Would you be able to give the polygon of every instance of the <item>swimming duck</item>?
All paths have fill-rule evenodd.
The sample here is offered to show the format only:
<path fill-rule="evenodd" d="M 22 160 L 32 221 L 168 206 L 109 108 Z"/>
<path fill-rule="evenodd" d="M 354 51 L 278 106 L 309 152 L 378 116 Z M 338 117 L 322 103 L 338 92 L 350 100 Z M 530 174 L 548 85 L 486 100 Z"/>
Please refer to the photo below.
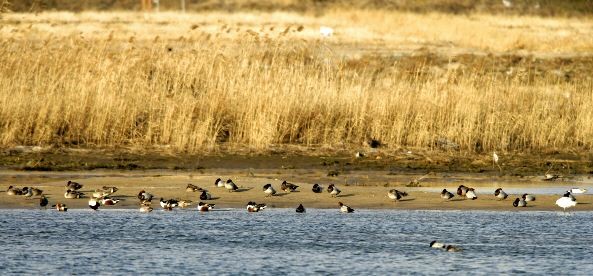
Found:
<path fill-rule="evenodd" d="M 477 194 L 476 196 L 474 188 L 468 188 L 466 192 L 466 197 L 472 200 L 478 199 L 477 198 Z"/>
<path fill-rule="evenodd" d="M 323 187 L 322 186 L 318 184 L 314 184 L 312 188 L 312 191 L 315 193 L 321 193 L 323 189 Z"/>
<path fill-rule="evenodd" d="M 521 198 L 516 198 L 514 202 L 513 201 L 513 206 L 516 207 L 526 207 L 527 204 L 525 199 Z"/>
<path fill-rule="evenodd" d="M 522 199 L 523 199 L 528 202 L 531 201 L 535 201 L 536 199 L 537 198 L 533 195 L 529 194 L 524 194 L 522 195 Z"/>
<path fill-rule="evenodd" d="M 289 183 L 285 181 L 284 180 L 281 184 L 281 189 L 286 192 L 292 192 L 296 191 L 296 189 L 300 186 L 294 185 L 296 184 Z"/>
<path fill-rule="evenodd" d="M 259 211 L 264 209 L 267 207 L 265 203 L 258 204 L 254 202 L 248 202 L 247 205 L 247 211 L 250 212 L 259 212 Z"/>
<path fill-rule="evenodd" d="M 445 189 L 443 189 L 441 193 L 441 198 L 444 200 L 449 200 L 454 197 L 454 194 L 450 192 Z"/>
<path fill-rule="evenodd" d="M 301 204 L 296 208 L 296 212 L 299 213 L 305 213 L 306 211 L 303 205 Z"/>
<path fill-rule="evenodd" d="M 408 195 L 406 192 L 401 192 L 395 189 L 393 189 L 388 192 L 388 197 L 395 202 L 399 201 L 402 198 Z"/>
<path fill-rule="evenodd" d="M 459 252 L 463 251 L 463 249 L 459 247 L 451 245 L 447 245 L 445 248 L 446 251 L 449 252 Z"/>
<path fill-rule="evenodd" d="M 507 198 L 508 196 L 508 194 L 503 191 L 502 188 L 497 188 L 494 193 L 494 194 L 499 200 L 503 200 Z"/>
<path fill-rule="evenodd" d="M 40 207 L 46 207 L 48 204 L 49 203 L 47 198 L 46 197 L 42 195 L 40 199 Z"/>
<path fill-rule="evenodd" d="M 8 196 L 9 195 L 22 195 L 22 190 L 18 188 L 11 186 L 10 185 L 6 192 Z"/>
<path fill-rule="evenodd" d="M 109 206 L 116 205 L 116 204 L 121 201 L 118 199 L 114 199 L 109 197 L 105 197 L 100 200 L 101 205 Z"/>
<path fill-rule="evenodd" d="M 276 194 L 276 190 L 272 187 L 272 184 L 267 184 L 263 186 L 263 190 L 267 197 L 270 196 L 272 196 Z"/>
<path fill-rule="evenodd" d="M 192 205 L 192 201 L 188 200 L 182 200 L 178 201 L 178 206 L 181 208 L 186 208 Z"/>
<path fill-rule="evenodd" d="M 225 182 L 223 181 L 219 178 L 218 177 L 215 181 L 215 186 L 221 188 L 225 187 Z"/>
<path fill-rule="evenodd" d="M 203 190 L 199 198 L 201 199 L 199 200 L 210 200 L 211 198 L 211 194 L 204 190 Z"/>
<path fill-rule="evenodd" d="M 338 202 L 338 203 L 340 207 L 340 211 L 343 213 L 350 213 L 355 212 L 353 211 L 355 210 L 350 207 L 345 205 L 341 202 Z"/>
<path fill-rule="evenodd" d="M 440 243 L 435 240 L 431 242 L 430 245 L 431 248 L 435 248 L 444 249 L 445 247 L 446 246 L 442 243 Z"/>
<path fill-rule="evenodd" d="M 587 192 L 587 189 L 577 188 L 573 188 L 569 190 L 570 193 L 575 194 L 583 194 Z"/>
<path fill-rule="evenodd" d="M 567 192 L 562 197 L 557 200 L 555 204 L 562 208 L 565 212 L 567 207 L 568 208 L 576 206 L 577 204 L 576 200 L 571 199 L 570 197 L 571 193 Z"/>
<path fill-rule="evenodd" d="M 81 192 L 75 191 L 69 189 L 65 192 L 64 197 L 68 199 L 74 199 L 81 198 L 85 195 Z"/>
<path fill-rule="evenodd" d="M 32 189 L 28 187 L 24 187 L 23 190 L 23 194 L 21 195 L 27 198 L 27 199 L 32 197 L 33 195 Z"/>
<path fill-rule="evenodd" d="M 70 190 L 78 190 L 82 188 L 84 186 L 76 182 L 70 181 L 68 181 L 65 187 Z"/>
<path fill-rule="evenodd" d="M 200 202 L 198 204 L 198 210 L 204 212 L 210 211 L 214 209 L 215 204 L 210 204 L 206 203 Z"/>
<path fill-rule="evenodd" d="M 149 205 L 145 204 L 141 204 L 140 207 L 139 211 L 142 212 L 146 213 L 154 211 L 153 210 L 153 208 Z"/>
<path fill-rule="evenodd" d="M 98 202 L 96 198 L 91 197 L 88 202 L 89 207 L 94 210 L 98 210 L 98 209 L 100 206 L 99 200 Z"/>
<path fill-rule="evenodd" d="M 66 212 L 68 208 L 67 208 L 66 204 L 58 203 L 54 205 L 52 205 L 52 208 L 56 208 L 56 210 L 62 212 Z"/>
<path fill-rule="evenodd" d="M 463 185 L 460 185 L 457 190 L 457 194 L 462 197 L 466 196 L 466 194 L 469 188 Z"/>
<path fill-rule="evenodd" d="M 137 196 L 141 203 L 151 202 L 153 195 L 149 193 L 148 194 L 145 190 L 141 190 Z"/>
<path fill-rule="evenodd" d="M 186 191 L 187 192 L 199 192 L 203 191 L 203 189 L 192 184 L 187 184 Z"/>
<path fill-rule="evenodd" d="M 334 184 L 330 184 L 327 189 L 328 193 L 333 197 L 337 197 L 341 192 Z"/>
<path fill-rule="evenodd" d="M 238 188 L 236 184 L 230 179 L 228 179 L 225 184 L 224 187 L 230 192 L 232 192 L 238 190 Z"/>

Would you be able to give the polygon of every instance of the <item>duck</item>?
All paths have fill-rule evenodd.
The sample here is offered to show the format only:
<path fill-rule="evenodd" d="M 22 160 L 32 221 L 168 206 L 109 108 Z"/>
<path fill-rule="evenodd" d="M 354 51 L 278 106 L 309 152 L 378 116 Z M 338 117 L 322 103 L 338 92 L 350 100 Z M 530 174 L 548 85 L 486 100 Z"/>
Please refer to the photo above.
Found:
<path fill-rule="evenodd" d="M 463 185 L 460 185 L 457 190 L 457 195 L 461 196 L 462 197 L 466 196 L 466 194 L 469 188 Z"/>
<path fill-rule="evenodd" d="M 145 190 L 141 190 L 138 194 L 138 198 L 141 202 L 142 203 L 151 202 L 153 195 L 149 193 L 148 194 Z"/>
<path fill-rule="evenodd" d="M 54 208 L 58 211 L 62 212 L 66 212 L 68 209 L 66 205 L 67 204 L 58 203 L 54 205 L 52 205 L 52 208 Z"/>
<path fill-rule="evenodd" d="M 327 189 L 328 193 L 333 197 L 337 197 L 341 192 L 334 184 L 330 184 Z"/>
<path fill-rule="evenodd" d="M 81 192 L 77 191 L 74 191 L 69 189 L 65 192 L 64 196 L 65 198 L 70 199 L 76 199 L 81 198 L 85 195 Z"/>
<path fill-rule="evenodd" d="M 569 198 L 573 201 L 576 201 L 576 199 L 573 194 L 569 191 L 567 191 L 565 192 L 569 194 Z"/>
<path fill-rule="evenodd" d="M 23 190 L 23 194 L 21 195 L 27 198 L 27 199 L 32 197 L 33 195 L 32 189 L 28 187 L 24 187 Z"/>
<path fill-rule="evenodd" d="M 118 191 L 119 189 L 117 187 L 113 186 L 103 186 L 102 189 L 103 191 L 108 193 L 111 194 L 112 194 Z"/>
<path fill-rule="evenodd" d="M 153 210 L 153 208 L 149 205 L 145 204 L 141 204 L 139 210 L 141 212 L 145 213 L 152 212 Z"/>
<path fill-rule="evenodd" d="M 503 200 L 507 198 L 508 196 L 508 194 L 503 191 L 502 188 L 497 188 L 494 193 L 494 194 L 499 200 Z"/>
<path fill-rule="evenodd" d="M 100 200 L 101 205 L 109 206 L 116 205 L 116 204 L 121 201 L 118 199 L 114 199 L 109 197 L 105 197 Z"/>
<path fill-rule="evenodd" d="M 215 181 L 215 186 L 221 188 L 225 187 L 225 183 L 224 180 L 223 182 L 221 178 L 217 178 Z"/>
<path fill-rule="evenodd" d="M 338 202 L 339 208 L 340 206 L 340 211 L 343 213 L 352 213 L 354 212 L 354 208 L 353 210 L 352 208 L 348 206 L 343 204 L 342 202 Z"/>
<path fill-rule="evenodd" d="M 40 204 L 39 202 L 40 207 L 46 207 L 48 204 L 49 203 L 47 198 L 46 197 L 42 195 L 40 199 Z"/>
<path fill-rule="evenodd" d="M 281 184 L 281 189 L 286 192 L 292 192 L 296 191 L 296 189 L 300 186 L 298 186 L 294 184 L 286 182 L 288 181 L 283 181 Z"/>
<path fill-rule="evenodd" d="M 196 186 L 192 184 L 187 184 L 186 191 L 187 192 L 199 192 L 203 191 L 203 189 Z"/>
<path fill-rule="evenodd" d="M 228 179 L 224 185 L 225 188 L 230 192 L 232 192 L 238 190 L 238 188 L 236 184 L 230 179 Z"/>
<path fill-rule="evenodd" d="M 387 195 L 388 195 L 389 198 L 395 202 L 399 201 L 402 198 L 408 195 L 406 192 L 401 192 L 395 189 L 393 189 L 389 191 Z"/>
<path fill-rule="evenodd" d="M 318 184 L 314 184 L 312 188 L 312 191 L 315 193 L 321 193 L 323 189 L 323 187 L 322 186 Z"/>
<path fill-rule="evenodd" d="M 571 192 L 569 193 L 576 194 L 583 194 L 587 192 L 587 189 L 577 188 L 573 188 L 569 190 Z"/>
<path fill-rule="evenodd" d="M 173 199 L 166 200 L 166 201 L 162 198 L 160 198 L 160 204 L 163 209 L 167 211 L 171 211 L 174 208 L 179 206 L 179 202 L 177 200 Z"/>
<path fill-rule="evenodd" d="M 272 184 L 267 184 L 263 186 L 263 190 L 266 195 L 266 197 L 273 196 L 276 194 L 276 190 L 272 187 Z"/>
<path fill-rule="evenodd" d="M 94 190 L 96 191 L 92 193 L 92 197 L 97 198 L 102 198 L 110 196 L 110 193 L 108 192 L 106 192 L 102 190 Z"/>
<path fill-rule="evenodd" d="M 250 212 L 259 212 L 259 211 L 264 209 L 267 207 L 265 203 L 258 204 L 255 202 L 248 202 L 247 205 L 247 211 Z"/>
<path fill-rule="evenodd" d="M 84 186 L 76 182 L 70 181 L 68 181 L 65 187 L 70 190 L 78 190 L 82 188 Z"/>
<path fill-rule="evenodd" d="M 306 211 L 303 205 L 301 204 L 296 208 L 296 212 L 299 213 L 305 213 Z"/>
<path fill-rule="evenodd" d="M 535 201 L 536 199 L 537 198 L 533 195 L 529 194 L 524 194 L 522 195 L 522 199 L 523 199 L 528 202 L 531 201 Z"/>
<path fill-rule="evenodd" d="M 454 197 L 454 194 L 450 192 L 445 189 L 443 189 L 441 193 L 441 198 L 444 200 L 449 200 Z"/>
<path fill-rule="evenodd" d="M 199 202 L 198 205 L 198 210 L 204 212 L 210 211 L 214 209 L 215 204 L 210 204 L 202 202 Z"/>
<path fill-rule="evenodd" d="M 447 245 L 445 248 L 446 251 L 449 252 L 459 252 L 463 251 L 463 249 L 459 247 L 452 245 Z"/>
<path fill-rule="evenodd" d="M 10 196 L 17 195 L 22 195 L 22 190 L 18 188 L 11 186 L 10 185 L 6 192 L 7 194 L 8 195 L 12 195 Z"/>
<path fill-rule="evenodd" d="M 514 202 L 513 201 L 513 206 L 516 207 L 526 207 L 527 204 L 525 199 L 521 198 L 516 198 Z"/>
<path fill-rule="evenodd" d="M 188 200 L 182 200 L 178 201 L 178 206 L 181 208 L 186 208 L 192 205 L 192 201 Z"/>
<path fill-rule="evenodd" d="M 555 204 L 564 209 L 564 213 L 568 207 L 569 208 L 576 206 L 577 204 L 576 200 L 572 200 L 570 197 L 571 193 L 567 192 L 562 197 L 557 200 L 556 200 Z"/>
<path fill-rule="evenodd" d="M 200 200 L 210 200 L 211 198 L 211 194 L 204 190 L 203 190 L 200 196 L 199 195 Z"/>
<path fill-rule="evenodd" d="M 37 188 L 30 188 L 31 192 L 32 192 L 33 196 L 41 196 L 43 194 L 43 190 L 41 190 Z"/>
<path fill-rule="evenodd" d="M 478 199 L 477 198 L 477 194 L 476 196 L 474 188 L 468 188 L 468 190 L 466 192 L 466 197 L 472 200 Z"/>
<path fill-rule="evenodd" d="M 100 204 L 99 202 L 96 198 L 92 197 L 91 197 L 88 202 L 89 207 L 94 210 L 98 210 L 99 206 L 100 208 Z"/>
<path fill-rule="evenodd" d="M 552 181 L 556 179 L 560 178 L 560 175 L 552 174 L 546 174 L 545 173 L 543 181 L 544 180 L 545 181 Z"/>
<path fill-rule="evenodd" d="M 436 248 L 443 249 L 445 248 L 445 244 L 437 242 L 438 241 L 434 240 L 430 243 L 430 247 L 432 248 Z"/>

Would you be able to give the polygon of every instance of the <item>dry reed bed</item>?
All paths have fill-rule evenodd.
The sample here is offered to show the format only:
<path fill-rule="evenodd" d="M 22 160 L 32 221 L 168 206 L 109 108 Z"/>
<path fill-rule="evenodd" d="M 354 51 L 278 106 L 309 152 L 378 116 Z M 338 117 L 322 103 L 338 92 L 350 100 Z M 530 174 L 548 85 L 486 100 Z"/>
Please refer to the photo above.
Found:
<path fill-rule="evenodd" d="M 81 37 L 77 35 L 40 39 L 13 37 L 0 41 L 0 146 L 49 144 L 95 146 L 170 146 L 173 150 L 193 153 L 216 150 L 220 145 L 265 150 L 276 144 L 300 144 L 312 146 L 346 147 L 359 144 L 370 137 L 378 138 L 392 148 L 400 146 L 434 147 L 439 138 L 456 143 L 461 150 L 535 150 L 555 148 L 591 149 L 593 142 L 593 80 L 579 76 L 567 81 L 544 74 L 522 77 L 518 74 L 497 72 L 488 67 L 478 66 L 459 70 L 454 67 L 437 68 L 422 63 L 406 71 L 396 62 L 388 61 L 370 66 L 365 59 L 378 60 L 371 57 L 352 58 L 335 54 L 334 45 L 318 40 L 271 38 L 243 32 L 235 38 L 218 38 L 205 33 L 190 40 L 138 39 L 134 37 Z"/>

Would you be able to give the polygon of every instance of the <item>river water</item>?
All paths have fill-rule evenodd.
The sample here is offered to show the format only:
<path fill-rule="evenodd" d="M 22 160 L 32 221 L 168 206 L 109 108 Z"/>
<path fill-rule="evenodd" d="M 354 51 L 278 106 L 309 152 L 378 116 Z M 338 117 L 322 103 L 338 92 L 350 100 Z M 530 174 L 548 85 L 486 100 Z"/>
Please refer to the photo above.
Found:
<path fill-rule="evenodd" d="M 304 275 L 309 274 L 340 275 L 432 274 L 460 273 L 464 274 L 521 273 L 550 274 L 586 274 L 593 270 L 593 212 L 578 212 L 574 213 L 521 211 L 433 211 L 359 210 L 351 214 L 342 214 L 335 210 L 309 209 L 306 214 L 296 214 L 293 209 L 268 209 L 258 213 L 248 213 L 242 209 L 231 209 L 202 213 L 195 210 L 155 211 L 146 215 L 134 210 L 105 210 L 95 211 L 83 209 L 61 213 L 54 210 L 0 210 L 0 275 L 42 274 L 113 274 L 118 275 L 141 274 L 189 274 Z M 432 240 L 453 244 L 463 248 L 462 252 L 453 253 L 428 247 Z"/>

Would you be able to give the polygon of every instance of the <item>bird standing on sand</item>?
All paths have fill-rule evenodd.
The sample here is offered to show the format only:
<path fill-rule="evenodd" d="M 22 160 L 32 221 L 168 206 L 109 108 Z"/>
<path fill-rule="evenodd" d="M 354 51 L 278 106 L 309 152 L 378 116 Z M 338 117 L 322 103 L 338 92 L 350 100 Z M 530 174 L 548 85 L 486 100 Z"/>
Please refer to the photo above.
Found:
<path fill-rule="evenodd" d="M 406 192 L 401 192 L 395 189 L 391 189 L 393 190 L 388 191 L 388 197 L 395 202 L 399 201 L 402 198 L 408 195 Z"/>
<path fill-rule="evenodd" d="M 525 199 L 521 198 L 516 198 L 514 202 L 513 201 L 513 206 L 516 207 L 526 207 L 527 203 L 526 203 Z"/>
<path fill-rule="evenodd" d="M 276 194 L 276 190 L 272 187 L 272 184 L 267 184 L 263 186 L 263 190 L 266 195 L 266 197 L 273 196 Z"/>
<path fill-rule="evenodd" d="M 477 199 L 477 196 L 475 192 L 474 188 L 468 188 L 467 192 L 466 193 L 466 197 L 469 199 L 473 200 Z"/>
<path fill-rule="evenodd" d="M 141 190 L 137 196 L 140 201 L 144 204 L 145 203 L 150 203 L 153 197 L 153 195 L 149 193 L 148 194 L 145 190 Z"/>
<path fill-rule="evenodd" d="M 340 209 L 341 212 L 344 213 L 350 213 L 354 212 L 354 208 L 353 210 L 352 208 L 348 206 L 343 204 L 342 202 L 338 202 Z"/>
<path fill-rule="evenodd" d="M 523 199 L 527 202 L 531 201 L 535 201 L 536 199 L 537 198 L 533 195 L 529 194 L 524 194 L 522 195 L 522 199 Z"/>
<path fill-rule="evenodd" d="M 42 195 L 40 199 L 40 207 L 46 207 L 48 204 L 49 203 L 47 198 L 46 197 Z"/>
<path fill-rule="evenodd" d="M 217 178 L 215 181 L 215 186 L 221 188 L 225 187 L 225 183 L 221 178 Z"/>
<path fill-rule="evenodd" d="M 327 192 L 333 197 L 337 197 L 341 192 L 334 184 L 330 184 L 327 189 Z"/>
<path fill-rule="evenodd" d="M 312 191 L 315 193 L 321 193 L 323 189 L 323 187 L 322 186 L 318 184 L 314 184 L 312 188 Z"/>
<path fill-rule="evenodd" d="M 305 213 L 306 211 L 303 205 L 301 204 L 296 208 L 296 212 L 299 213 Z"/>
<path fill-rule="evenodd" d="M 495 190 L 494 195 L 498 198 L 496 199 L 502 200 L 506 199 L 508 196 L 508 194 L 503 191 L 502 188 L 499 188 Z"/>
<path fill-rule="evenodd" d="M 203 192 L 202 190 L 202 193 L 199 198 L 201 199 L 199 200 L 210 200 L 211 198 L 211 194 L 204 190 Z"/>
<path fill-rule="evenodd" d="M 570 194 L 571 193 L 567 192 L 562 197 L 557 200 L 555 204 L 564 209 L 562 210 L 565 212 L 567 208 L 573 207 L 577 205 L 577 201 L 570 198 Z"/>
<path fill-rule="evenodd" d="M 453 198 L 454 196 L 454 194 L 450 192 L 445 189 L 443 189 L 441 193 L 441 198 L 444 200 L 449 200 Z"/>
<path fill-rule="evenodd" d="M 232 192 L 238 190 L 238 188 L 236 184 L 230 179 L 228 179 L 225 184 L 224 187 L 230 192 Z"/>
<path fill-rule="evenodd" d="M 460 185 L 457 190 L 457 194 L 461 197 L 465 197 L 468 190 L 468 187 L 464 186 L 465 185 Z"/>
<path fill-rule="evenodd" d="M 285 181 L 284 180 L 281 184 L 281 189 L 286 192 L 292 192 L 296 191 L 296 189 L 300 186 L 294 185 L 296 184 L 289 183 Z"/>

